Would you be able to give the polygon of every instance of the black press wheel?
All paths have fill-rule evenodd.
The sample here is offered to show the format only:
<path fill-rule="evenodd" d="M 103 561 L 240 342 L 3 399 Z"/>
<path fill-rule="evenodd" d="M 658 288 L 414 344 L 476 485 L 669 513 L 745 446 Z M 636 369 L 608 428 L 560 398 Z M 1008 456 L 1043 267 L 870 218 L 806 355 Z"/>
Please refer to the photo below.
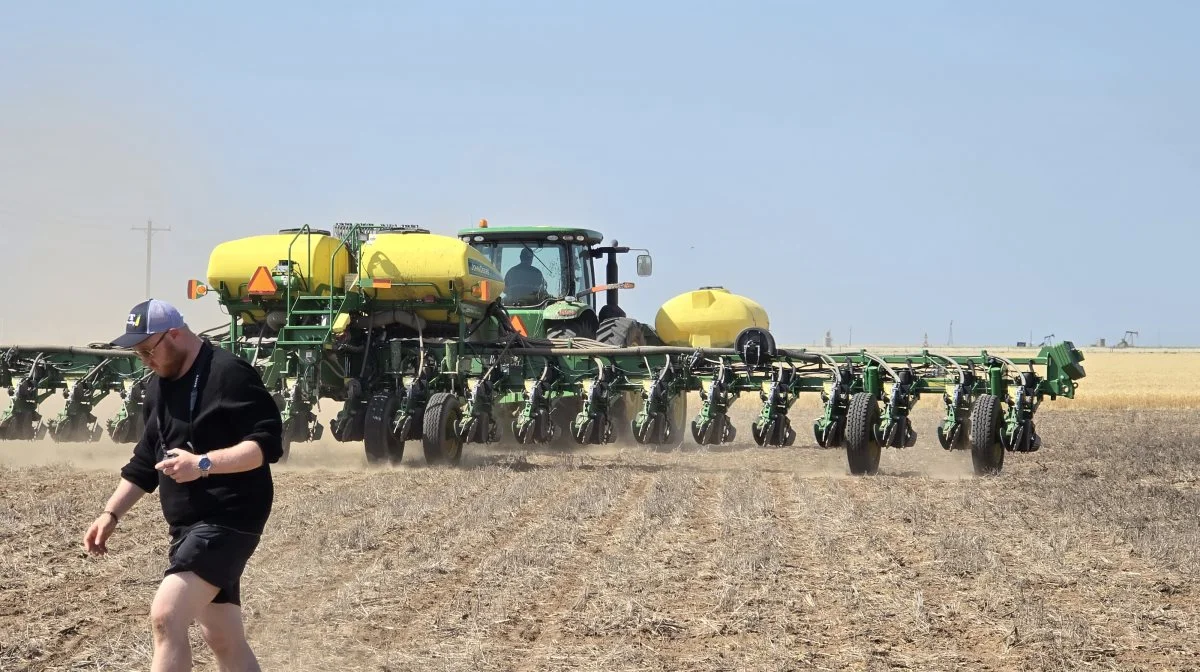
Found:
<path fill-rule="evenodd" d="M 425 410 L 422 436 L 422 440 L 425 457 L 428 464 L 449 464 L 456 465 L 461 461 L 463 445 L 456 431 L 456 426 L 461 416 L 461 408 L 459 400 L 454 394 L 442 392 L 431 395 Z"/>
<path fill-rule="evenodd" d="M 363 426 L 363 438 L 366 455 L 369 463 L 378 464 L 388 460 L 393 464 L 399 464 L 403 458 L 404 440 L 391 431 L 399 399 L 390 393 L 381 393 L 371 397 L 366 410 Z"/>
<path fill-rule="evenodd" d="M 970 415 L 970 439 L 973 467 L 976 475 L 995 475 L 1001 472 L 1006 451 L 1000 441 L 1000 424 L 1002 420 L 1002 410 L 999 397 L 984 393 L 976 401 Z"/>
<path fill-rule="evenodd" d="M 852 396 L 846 420 L 845 441 L 848 466 L 853 475 L 872 475 L 877 474 L 881 455 L 881 447 L 876 439 L 874 430 L 878 423 L 880 413 L 877 401 L 870 392 L 858 392 Z"/>
<path fill-rule="evenodd" d="M 639 442 L 657 452 L 671 451 L 682 447 L 688 434 L 689 420 L 687 414 L 687 397 L 685 392 L 677 395 L 670 403 L 667 413 L 650 419 L 644 429 L 644 433 Z M 631 430 L 636 436 L 637 432 L 631 425 Z"/>
<path fill-rule="evenodd" d="M 669 418 L 670 428 L 666 443 L 658 445 L 659 450 L 673 450 L 682 448 L 686 439 L 690 422 L 687 410 L 687 392 L 681 392 L 670 402 Z"/>

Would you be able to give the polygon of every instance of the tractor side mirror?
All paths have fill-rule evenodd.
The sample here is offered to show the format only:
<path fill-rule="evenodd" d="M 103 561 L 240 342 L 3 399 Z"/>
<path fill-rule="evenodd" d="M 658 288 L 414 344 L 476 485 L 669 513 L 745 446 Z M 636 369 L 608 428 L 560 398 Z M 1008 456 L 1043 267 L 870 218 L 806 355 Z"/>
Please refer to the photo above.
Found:
<path fill-rule="evenodd" d="M 636 265 L 636 269 L 637 275 L 643 277 L 650 276 L 652 273 L 652 257 L 648 254 L 642 254 L 637 256 Z"/>

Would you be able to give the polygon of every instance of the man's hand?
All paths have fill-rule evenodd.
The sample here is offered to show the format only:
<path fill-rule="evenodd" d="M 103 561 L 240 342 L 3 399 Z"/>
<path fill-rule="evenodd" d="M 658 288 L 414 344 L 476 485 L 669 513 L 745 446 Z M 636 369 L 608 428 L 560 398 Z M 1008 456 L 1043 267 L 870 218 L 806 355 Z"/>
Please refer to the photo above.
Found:
<path fill-rule="evenodd" d="M 105 513 L 99 516 L 91 525 L 85 534 L 84 545 L 87 552 L 102 555 L 107 552 L 106 542 L 116 528 L 117 521 L 112 515 Z"/>
<path fill-rule="evenodd" d="M 199 467 L 199 456 L 182 448 L 175 448 L 167 451 L 168 455 L 174 453 L 175 457 L 169 457 L 156 464 L 155 468 L 179 483 L 186 483 L 200 478 L 201 474 Z"/>

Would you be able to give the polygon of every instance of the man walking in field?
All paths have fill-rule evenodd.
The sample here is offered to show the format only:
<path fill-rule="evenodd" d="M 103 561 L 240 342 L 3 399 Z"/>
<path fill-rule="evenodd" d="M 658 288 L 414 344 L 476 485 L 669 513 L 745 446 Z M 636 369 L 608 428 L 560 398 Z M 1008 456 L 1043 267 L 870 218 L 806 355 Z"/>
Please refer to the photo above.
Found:
<path fill-rule="evenodd" d="M 143 414 L 145 430 L 104 510 L 84 534 L 85 549 L 101 555 L 119 520 L 146 494 L 157 490 L 171 537 L 168 565 L 151 607 L 154 652 L 152 672 L 192 669 L 188 628 L 197 621 L 223 672 L 260 669 L 245 636 L 240 605 L 240 579 L 248 560 L 256 549 L 273 505 L 273 484 L 270 466 L 282 455 L 282 425 L 279 410 L 255 369 L 248 363 L 194 335 L 174 306 L 152 299 L 136 305 L 128 315 L 125 334 L 111 343 L 116 347 L 131 348 L 156 375 L 148 387 Z"/>

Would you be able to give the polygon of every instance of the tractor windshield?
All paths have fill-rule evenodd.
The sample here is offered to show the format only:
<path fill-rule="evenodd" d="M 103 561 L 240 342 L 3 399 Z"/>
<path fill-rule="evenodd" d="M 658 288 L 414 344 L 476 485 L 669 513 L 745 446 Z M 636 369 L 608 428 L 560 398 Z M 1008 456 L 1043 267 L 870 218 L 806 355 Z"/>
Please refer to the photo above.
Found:
<path fill-rule="evenodd" d="M 576 248 L 587 249 L 582 246 L 540 241 L 473 242 L 474 247 L 484 253 L 504 277 L 505 287 L 502 304 L 512 306 L 532 306 L 583 291 L 590 286 L 590 265 L 587 269 L 581 268 L 581 259 L 587 259 Z"/>

